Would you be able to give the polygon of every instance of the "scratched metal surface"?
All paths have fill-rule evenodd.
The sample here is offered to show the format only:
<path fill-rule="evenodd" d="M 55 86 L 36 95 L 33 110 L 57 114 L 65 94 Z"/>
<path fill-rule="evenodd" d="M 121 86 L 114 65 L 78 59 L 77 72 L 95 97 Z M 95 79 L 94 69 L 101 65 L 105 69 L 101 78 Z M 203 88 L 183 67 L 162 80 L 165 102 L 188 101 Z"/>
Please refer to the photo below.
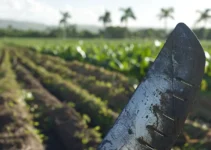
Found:
<path fill-rule="evenodd" d="M 102 142 L 98 149 L 101 150 L 169 150 L 180 133 L 191 106 L 193 104 L 195 95 L 200 85 L 203 76 L 205 63 L 205 58 L 203 50 L 197 39 L 190 29 L 185 24 L 179 23 L 170 35 L 161 51 L 142 82 L 137 88 L 129 102 L 120 115 L 111 129 Z"/>

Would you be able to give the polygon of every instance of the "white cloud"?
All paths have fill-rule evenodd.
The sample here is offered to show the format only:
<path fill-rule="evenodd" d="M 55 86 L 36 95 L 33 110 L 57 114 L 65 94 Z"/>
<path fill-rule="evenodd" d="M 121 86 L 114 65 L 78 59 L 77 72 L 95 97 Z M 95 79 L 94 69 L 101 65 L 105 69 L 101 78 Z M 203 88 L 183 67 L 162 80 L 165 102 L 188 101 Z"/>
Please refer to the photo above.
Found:
<path fill-rule="evenodd" d="M 98 18 L 100 14 L 104 13 L 105 9 L 104 6 L 99 5 L 95 5 L 87 7 L 84 6 L 74 7 L 68 4 L 62 4 L 64 5 L 56 8 L 52 6 L 48 3 L 48 4 L 38 0 L 0 0 L 0 18 L 6 19 L 21 20 L 28 21 L 39 22 L 50 25 L 57 25 L 61 16 L 59 11 L 68 11 L 70 12 L 72 17 L 71 18 L 70 22 L 74 23 L 75 24 L 101 24 L 98 22 Z"/>
<path fill-rule="evenodd" d="M 39 1 L 33 0 L 1 0 L 0 11 L 0 18 L 9 19 L 20 20 L 24 20 L 37 22 L 41 22 L 47 24 L 55 24 L 57 23 L 60 16 L 59 11 L 56 9 L 45 3 Z"/>
<path fill-rule="evenodd" d="M 104 6 L 99 5 L 95 6 L 97 5 L 85 7 L 81 6 L 77 7 L 77 8 L 70 5 L 66 5 L 63 10 L 70 11 L 70 12 L 72 16 L 71 21 L 72 23 L 85 24 L 99 24 L 98 19 L 99 15 L 101 15 L 105 10 Z"/>

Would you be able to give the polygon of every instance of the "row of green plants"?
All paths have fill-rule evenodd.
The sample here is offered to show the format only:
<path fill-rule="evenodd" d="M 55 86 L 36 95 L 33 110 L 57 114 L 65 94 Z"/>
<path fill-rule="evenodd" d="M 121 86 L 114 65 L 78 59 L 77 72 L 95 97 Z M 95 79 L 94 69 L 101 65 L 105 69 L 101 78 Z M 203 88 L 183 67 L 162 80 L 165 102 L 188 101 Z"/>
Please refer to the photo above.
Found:
<path fill-rule="evenodd" d="M 117 116 L 117 113 L 108 108 L 106 102 L 101 99 L 101 98 L 89 93 L 86 89 L 83 89 L 79 86 L 71 82 L 64 79 L 57 73 L 53 73 L 49 72 L 44 68 L 40 66 L 38 66 L 32 61 L 30 59 L 19 53 L 16 53 L 19 62 L 32 72 L 36 78 L 38 78 L 43 85 L 47 89 L 58 98 L 62 101 L 68 103 L 72 106 L 79 112 L 83 114 L 87 114 L 90 118 L 91 119 L 87 119 L 90 121 L 89 125 L 93 127 L 98 126 L 100 127 L 102 132 L 105 134 L 114 122 Z"/>
<path fill-rule="evenodd" d="M 36 123 L 45 137 L 44 144 L 47 145 L 47 149 L 55 150 L 58 149 L 83 149 L 88 150 L 95 149 L 98 145 L 101 140 L 101 134 L 97 130 L 97 128 L 92 128 L 94 129 L 89 128 L 86 121 L 86 117 L 81 116 L 74 108 L 70 106 L 63 103 L 46 90 L 40 83 L 37 79 L 35 79 L 29 71 L 17 62 L 15 58 L 13 58 L 13 67 L 19 81 L 25 90 L 26 99 L 25 99 L 30 108 L 31 112 L 35 119 Z M 54 139 L 60 139 L 59 140 Z"/>
<path fill-rule="evenodd" d="M 123 41 L 119 41 L 107 42 L 109 43 L 99 41 L 93 42 L 89 41 L 67 42 L 69 41 L 58 42 L 54 43 L 54 42 L 50 40 L 42 43 L 36 42 L 29 44 L 16 42 L 18 44 L 27 46 L 31 49 L 42 53 L 60 57 L 64 59 L 69 61 L 76 60 L 98 66 L 100 66 L 113 71 L 117 71 L 126 75 L 127 76 L 131 76 L 136 79 L 141 80 L 146 72 L 148 67 L 158 53 L 161 48 L 162 44 L 161 42 L 157 40 L 152 42 L 146 41 L 145 40 L 141 41 L 141 44 L 137 41 L 131 43 L 127 41 L 121 40 Z"/>
<path fill-rule="evenodd" d="M 43 66 L 44 68 L 50 72 L 57 73 L 64 79 L 70 80 L 70 81 L 91 93 L 103 99 L 103 100 L 107 100 L 108 106 L 113 110 L 117 112 L 120 112 L 127 103 L 132 94 L 134 90 L 133 86 L 131 85 L 120 85 L 127 81 L 127 78 L 122 76 L 118 75 L 124 79 L 125 79 L 124 82 L 119 81 L 120 84 L 118 85 L 117 81 L 112 82 L 112 78 L 116 77 L 110 72 L 106 73 L 108 74 L 103 74 L 107 71 L 103 70 L 98 70 L 104 72 L 102 73 L 97 73 L 97 68 L 95 68 L 92 72 L 96 74 L 89 75 L 92 73 L 88 73 L 93 70 L 92 69 L 87 69 L 85 74 L 83 73 L 76 72 L 71 70 L 72 67 L 69 68 L 59 57 L 57 62 L 55 62 L 56 58 L 51 56 L 44 55 L 37 53 L 35 53 L 31 51 L 26 50 L 24 51 L 23 52 L 25 57 L 29 58 L 34 61 L 37 65 Z M 107 82 L 100 80 L 95 76 L 94 75 L 100 76 L 104 79 L 109 78 L 111 82 Z M 73 65 L 81 70 L 77 65 L 73 64 Z"/>
<path fill-rule="evenodd" d="M 1 149 L 25 149 L 40 150 L 44 150 L 44 146 L 42 144 L 42 137 L 39 131 L 35 126 L 32 117 L 26 104 L 24 101 L 24 96 L 21 91 L 21 89 L 18 84 L 16 80 L 16 76 L 12 69 L 12 67 L 10 61 L 10 56 L 7 51 L 8 50 L 1 50 L 0 55 L 1 53 L 0 75 L 0 101 L 1 99 L 0 106 L 1 110 L 0 115 L 0 123 L 1 121 L 0 128 L 0 144 Z"/>
<path fill-rule="evenodd" d="M 97 66 L 103 67 L 110 70 L 119 72 L 127 76 L 131 79 L 133 79 L 129 81 L 134 84 L 139 82 L 135 80 L 141 81 L 145 75 L 148 69 L 153 62 L 155 58 L 158 54 L 162 47 L 163 43 L 159 41 L 155 41 L 154 43 L 150 42 L 147 42 L 140 44 L 136 42 L 130 44 L 126 42 L 125 43 L 113 42 L 107 44 L 103 43 L 81 43 L 74 43 L 65 45 L 65 44 L 58 45 L 56 46 L 53 44 L 38 46 L 40 45 L 28 46 L 28 47 L 35 51 L 42 53 L 60 57 L 68 61 L 73 61 L 77 60 L 77 63 L 72 63 L 72 69 L 76 68 L 76 71 L 80 71 L 77 66 L 87 66 L 79 62 L 88 63 Z M 206 59 L 206 63 L 204 79 L 201 87 L 202 91 L 209 91 L 211 88 L 211 59 L 210 55 L 211 49 L 211 45 L 207 42 L 202 42 L 202 46 L 204 47 Z"/>
<path fill-rule="evenodd" d="M 101 40 L 58 40 L 48 39 L 42 40 L 26 39 L 28 40 L 20 39 L 6 39 L 4 42 L 17 45 L 27 47 L 37 52 L 50 55 L 57 56 L 65 60 L 72 61 L 78 60 L 78 62 L 70 64 L 71 69 L 74 71 L 79 71 L 85 68 L 90 70 L 89 66 L 82 64 L 87 63 L 107 69 L 119 72 L 129 77 L 129 82 L 133 84 L 138 84 L 137 80 L 140 82 L 145 75 L 149 67 L 162 48 L 163 42 L 156 40 L 154 42 L 147 40 L 115 40 L 113 41 L 109 40 L 105 41 Z M 202 82 L 202 91 L 209 91 L 211 86 L 211 82 L 210 78 L 211 74 L 211 59 L 210 55 L 211 49 L 211 45 L 209 41 L 201 41 L 202 45 L 205 51 L 206 57 L 206 67 L 204 79 Z M 66 62 L 56 58 L 55 62 L 61 61 L 64 66 Z M 105 72 L 96 77 L 100 78 Z M 110 77 L 105 79 L 107 79 L 107 81 L 111 81 Z M 114 80 L 118 79 L 119 77 L 118 75 Z M 97 70 L 92 69 L 94 73 Z"/>
<path fill-rule="evenodd" d="M 70 102 L 71 107 L 75 107 L 76 110 L 82 114 L 85 112 L 81 109 L 77 109 L 79 104 L 75 102 L 75 100 L 79 101 L 84 101 L 81 99 L 85 99 L 86 94 L 82 91 L 86 90 L 88 91 L 87 87 L 80 87 L 80 92 L 81 90 L 82 97 L 73 97 L 76 99 L 74 100 L 70 99 L 71 95 L 67 93 L 75 90 L 69 89 L 75 87 L 71 86 L 65 86 L 64 82 L 69 83 L 74 83 L 73 79 L 74 75 L 67 73 L 67 64 L 72 62 L 60 63 L 59 58 L 51 56 L 42 55 L 32 52 L 25 50 L 15 49 L 12 51 L 16 54 L 11 54 L 18 57 L 18 61 L 32 72 L 35 77 L 40 80 L 45 87 L 47 89 L 64 102 Z M 178 150 L 183 149 L 183 150 L 202 149 L 206 150 L 209 146 L 210 142 L 209 141 L 209 133 L 210 131 L 209 124 L 200 120 L 198 121 L 193 121 L 195 116 L 193 114 L 190 119 L 185 125 L 185 129 L 178 140 L 177 140 L 176 144 L 179 148 L 174 148 L 174 150 Z M 104 114 L 99 114 L 99 117 L 101 117 L 101 125 L 103 123 L 112 125 L 114 122 L 107 122 Z M 84 74 L 85 78 L 87 74 L 91 74 L 92 68 L 90 73 L 88 68 L 85 72 L 75 71 L 79 76 Z M 103 135 L 107 132 L 105 128 L 101 128 L 100 133 L 101 131 Z M 88 108 L 90 112 L 95 111 L 92 106 Z M 206 98 L 200 105 L 208 102 Z M 59 88 L 63 87 L 68 90 L 63 91 Z M 92 115 L 91 120 L 95 119 L 100 120 Z M 95 125 L 88 123 L 89 125 L 94 127 Z M 53 86 L 56 90 L 51 91 Z M 58 91 L 59 94 L 55 94 L 57 89 Z M 90 65 L 90 69 L 95 66 Z M 199 101 L 202 101 L 200 97 L 198 97 Z M 69 97 L 70 101 L 66 99 L 64 99 Z M 204 113 L 202 108 L 200 112 Z M 98 70 L 96 66 L 95 71 Z M 59 64 L 63 64 L 60 67 Z M 87 64 L 83 64 L 84 67 Z M 200 113 L 196 113 L 197 116 Z M 53 65 L 56 66 L 54 69 Z M 61 70 L 58 68 L 62 68 Z M 23 77 L 26 75 L 22 75 Z M 101 127 L 100 125 L 99 123 L 99 127 Z M 195 132 L 197 129 L 197 133 Z M 100 73 L 100 66 L 99 71 Z M 208 70 L 209 68 L 205 69 Z M 68 69 L 71 71 L 73 70 Z M 66 76 L 71 75 L 68 77 Z M 109 83 L 112 84 L 113 82 Z M 89 118 L 86 119 L 89 120 Z M 106 71 L 108 70 L 103 70 Z M 59 79 L 58 77 L 59 74 Z"/>
<path fill-rule="evenodd" d="M 100 67 L 77 61 L 66 61 L 61 58 L 48 55 L 38 54 L 40 53 L 35 53 L 29 50 L 30 49 L 25 49 L 24 53 L 28 53 L 27 54 L 32 56 L 35 55 L 41 57 L 43 61 L 46 60 L 51 61 L 52 63 L 60 65 L 69 69 L 73 74 L 75 73 L 86 76 L 93 77 L 97 80 L 106 84 L 108 84 L 115 88 L 123 87 L 127 89 L 128 91 L 132 91 L 131 86 L 132 85 L 127 77 L 117 72 L 110 71 L 105 69 L 102 67 Z"/>

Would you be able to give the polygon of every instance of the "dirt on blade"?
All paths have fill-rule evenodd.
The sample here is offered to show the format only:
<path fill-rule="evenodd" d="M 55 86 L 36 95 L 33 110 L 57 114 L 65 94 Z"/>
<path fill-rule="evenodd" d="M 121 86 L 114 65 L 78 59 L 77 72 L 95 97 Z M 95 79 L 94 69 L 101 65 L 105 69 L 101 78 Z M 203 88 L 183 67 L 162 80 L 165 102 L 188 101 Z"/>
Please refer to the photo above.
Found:
<path fill-rule="evenodd" d="M 189 28 L 185 24 L 179 23 L 170 35 L 153 64 L 150 68 L 145 78 L 136 90 L 131 99 L 118 118 L 116 122 L 99 147 L 100 150 L 107 149 L 118 149 L 122 148 L 129 149 L 137 149 L 170 150 L 183 128 L 187 116 L 194 101 L 195 96 L 199 88 L 204 73 L 205 61 L 205 57 L 204 52 L 198 40 Z M 123 132 L 125 131 L 133 131 L 134 134 L 129 134 L 132 132 Z"/>

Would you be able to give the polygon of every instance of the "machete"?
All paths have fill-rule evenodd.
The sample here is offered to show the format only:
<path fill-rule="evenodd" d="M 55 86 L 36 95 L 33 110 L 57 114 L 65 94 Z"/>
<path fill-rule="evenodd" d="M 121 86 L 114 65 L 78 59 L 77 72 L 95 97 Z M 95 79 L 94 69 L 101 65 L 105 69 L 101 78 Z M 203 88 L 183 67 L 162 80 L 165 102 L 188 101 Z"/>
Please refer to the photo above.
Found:
<path fill-rule="evenodd" d="M 138 86 L 130 100 L 117 119 L 114 125 L 110 130 L 98 148 L 98 150 L 170 150 L 175 141 L 183 128 L 184 124 L 194 100 L 197 91 L 199 90 L 201 81 L 204 73 L 205 57 L 203 49 L 193 32 L 183 23 L 179 23 L 171 33 L 159 54 L 147 73 L 141 84 Z"/>

